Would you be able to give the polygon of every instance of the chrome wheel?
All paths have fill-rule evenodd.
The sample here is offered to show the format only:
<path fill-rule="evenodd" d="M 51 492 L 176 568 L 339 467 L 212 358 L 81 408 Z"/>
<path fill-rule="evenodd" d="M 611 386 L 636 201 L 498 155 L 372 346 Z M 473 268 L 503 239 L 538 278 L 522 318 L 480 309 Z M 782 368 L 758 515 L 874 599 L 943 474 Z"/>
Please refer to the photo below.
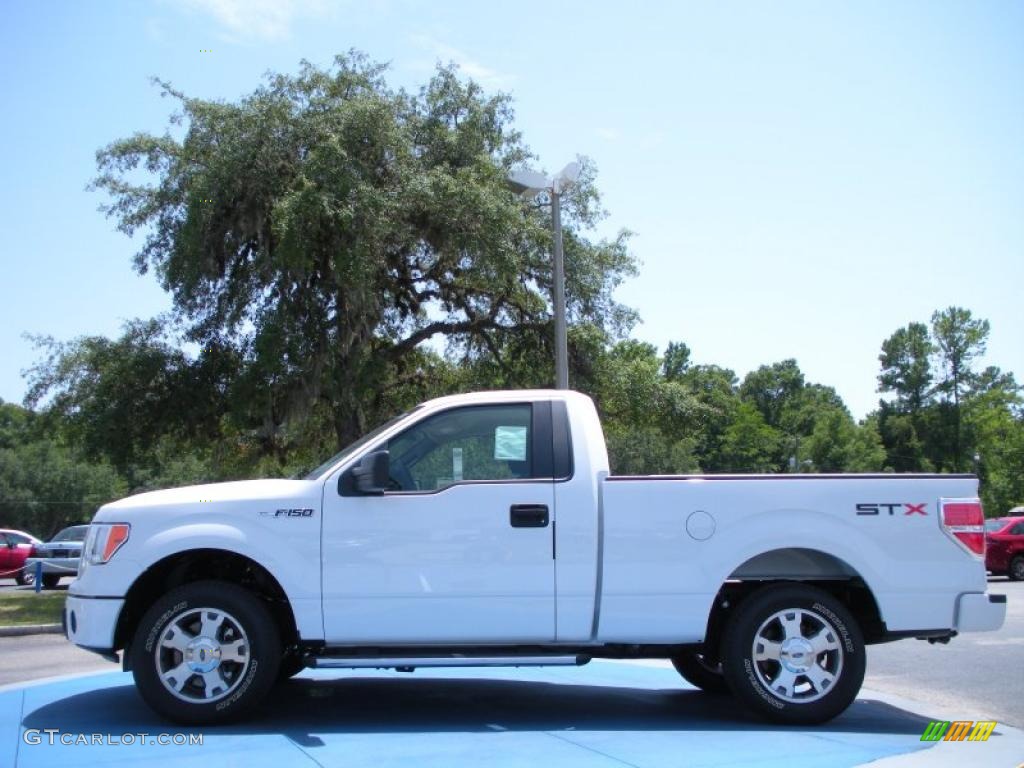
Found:
<path fill-rule="evenodd" d="M 225 611 L 213 608 L 198 608 L 185 611 L 168 623 L 161 634 L 154 652 L 158 677 L 165 688 L 177 698 L 190 703 L 211 703 L 228 696 L 241 682 L 250 663 L 250 648 L 247 635 L 238 620 Z"/>
<path fill-rule="evenodd" d="M 763 686 L 784 701 L 803 704 L 820 699 L 828 693 L 842 672 L 844 656 L 838 633 L 830 622 L 814 611 L 798 608 L 777 611 L 761 624 L 754 637 L 752 658 L 756 675 Z"/>

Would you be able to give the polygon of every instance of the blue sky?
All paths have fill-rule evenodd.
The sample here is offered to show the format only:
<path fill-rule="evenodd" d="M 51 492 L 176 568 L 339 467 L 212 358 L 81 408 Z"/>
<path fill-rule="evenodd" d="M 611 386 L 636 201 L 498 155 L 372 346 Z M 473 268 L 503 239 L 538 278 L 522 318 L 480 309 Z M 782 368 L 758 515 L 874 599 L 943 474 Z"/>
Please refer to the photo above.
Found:
<path fill-rule="evenodd" d="M 391 83 L 413 87 L 424 81 L 437 61 L 454 61 L 486 87 L 513 93 L 519 127 L 544 167 L 554 172 L 579 152 L 594 159 L 609 215 L 601 230 L 632 229 L 642 273 L 619 290 L 619 300 L 639 308 L 644 322 L 634 334 L 663 348 L 670 339 L 687 341 L 697 362 L 725 364 L 742 375 L 758 365 L 794 356 L 810 379 L 835 386 L 858 418 L 876 406 L 877 354 L 882 340 L 898 327 L 955 302 L 992 321 L 987 362 L 1024 375 L 1024 2 L 724 2 L 680 3 L 367 1 L 251 0 L 154 0 L 147 2 L 6 2 L 0 9 L 0 145 L 4 151 L 0 204 L 0 399 L 20 402 L 26 387 L 20 374 L 37 356 L 23 332 L 67 338 L 83 334 L 116 334 L 124 320 L 166 311 L 170 302 L 151 275 L 140 277 L 129 266 L 137 245 L 95 210 L 103 199 L 84 188 L 95 172 L 95 149 L 138 130 L 163 132 L 173 107 L 148 81 L 155 74 L 196 97 L 232 99 L 253 89 L 265 71 L 295 71 L 301 58 L 326 66 L 335 53 L 354 47 L 391 64 Z"/>

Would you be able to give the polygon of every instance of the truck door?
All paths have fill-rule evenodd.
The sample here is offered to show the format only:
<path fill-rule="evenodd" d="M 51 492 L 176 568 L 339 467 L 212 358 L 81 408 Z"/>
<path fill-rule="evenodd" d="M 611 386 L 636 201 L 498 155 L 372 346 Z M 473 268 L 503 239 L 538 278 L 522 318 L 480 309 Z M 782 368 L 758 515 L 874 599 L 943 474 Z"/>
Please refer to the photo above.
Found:
<path fill-rule="evenodd" d="M 545 642 L 555 639 L 553 532 L 553 497 L 550 402 L 465 405 L 428 415 L 372 450 L 390 451 L 390 486 L 382 496 L 340 495 L 336 472 L 324 487 L 322 569 L 325 640 L 329 643 Z"/>

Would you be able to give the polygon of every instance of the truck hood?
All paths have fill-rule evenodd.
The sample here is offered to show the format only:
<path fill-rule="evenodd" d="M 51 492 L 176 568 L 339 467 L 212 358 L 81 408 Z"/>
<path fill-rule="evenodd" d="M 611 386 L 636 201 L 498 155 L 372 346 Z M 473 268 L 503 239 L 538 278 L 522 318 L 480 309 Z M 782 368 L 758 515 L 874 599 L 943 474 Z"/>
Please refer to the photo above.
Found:
<path fill-rule="evenodd" d="M 105 510 L 115 511 L 203 505 L 227 502 L 268 501 L 307 497 L 314 494 L 318 495 L 315 482 L 304 480 L 276 479 L 261 479 L 188 486 L 142 493 L 124 498 L 103 506 L 97 516 L 97 520 Z"/>

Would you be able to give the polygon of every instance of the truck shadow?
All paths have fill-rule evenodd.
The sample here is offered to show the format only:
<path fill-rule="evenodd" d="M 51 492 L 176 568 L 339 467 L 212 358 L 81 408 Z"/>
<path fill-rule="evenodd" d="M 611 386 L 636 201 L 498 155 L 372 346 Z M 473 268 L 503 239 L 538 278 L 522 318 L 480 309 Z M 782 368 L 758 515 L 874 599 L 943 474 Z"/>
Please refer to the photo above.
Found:
<path fill-rule="evenodd" d="M 302 746 L 316 746 L 319 740 L 312 734 L 525 731 L 786 731 L 793 727 L 775 726 L 748 717 L 730 697 L 709 695 L 690 689 L 659 689 L 479 678 L 469 679 L 432 678 L 425 675 L 407 679 L 383 678 L 356 678 L 320 680 L 298 678 L 279 685 L 264 706 L 244 723 L 186 728 L 186 732 L 228 734 L 282 734 Z M 26 728 L 56 728 L 69 733 L 106 733 L 116 726 L 118 732 L 183 730 L 162 720 L 146 706 L 127 677 L 124 682 L 55 700 L 24 714 L 22 725 Z M 859 699 L 842 715 L 820 729 L 832 733 L 920 736 L 930 720 L 878 701 Z"/>

